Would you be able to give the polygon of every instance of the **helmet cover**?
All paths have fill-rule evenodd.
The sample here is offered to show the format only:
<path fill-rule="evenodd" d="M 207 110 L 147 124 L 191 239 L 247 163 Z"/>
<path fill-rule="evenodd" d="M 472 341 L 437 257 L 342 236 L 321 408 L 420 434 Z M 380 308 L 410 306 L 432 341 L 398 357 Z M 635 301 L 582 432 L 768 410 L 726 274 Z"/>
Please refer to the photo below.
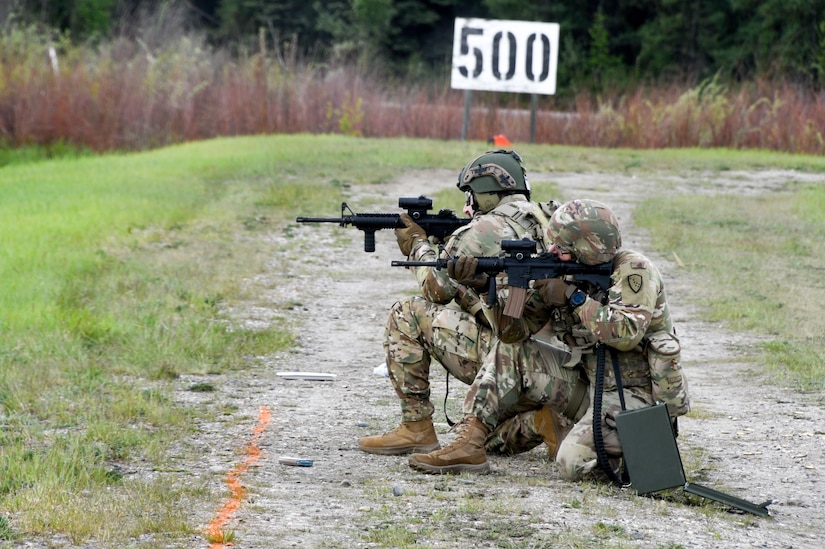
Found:
<path fill-rule="evenodd" d="M 621 237 L 618 221 L 614 213 L 604 203 L 587 199 L 577 199 L 565 203 L 554 212 L 547 228 L 547 238 L 560 249 L 570 252 L 581 264 L 594 265 L 612 261 L 621 246 Z"/>
<path fill-rule="evenodd" d="M 475 193 L 508 192 L 525 192 L 529 195 L 531 189 L 527 180 L 521 157 L 514 151 L 501 149 L 494 151 L 490 151 L 470 161 L 461 171 L 459 175 L 457 185 L 460 190 L 466 192 L 471 190 Z"/>

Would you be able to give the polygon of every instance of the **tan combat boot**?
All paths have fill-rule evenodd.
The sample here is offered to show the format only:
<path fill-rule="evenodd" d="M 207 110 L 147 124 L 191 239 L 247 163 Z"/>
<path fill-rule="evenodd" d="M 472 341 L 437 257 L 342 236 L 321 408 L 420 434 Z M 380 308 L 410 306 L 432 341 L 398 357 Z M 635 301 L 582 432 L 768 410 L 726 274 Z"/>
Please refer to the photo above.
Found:
<path fill-rule="evenodd" d="M 534 423 L 536 430 L 542 437 L 548 449 L 548 457 L 551 462 L 555 460 L 560 444 L 572 429 L 574 423 L 544 405 L 536 413 Z"/>
<path fill-rule="evenodd" d="M 456 426 L 456 438 L 451 444 L 444 448 L 427 454 L 417 453 L 409 457 L 409 465 L 414 469 L 428 473 L 458 473 L 465 471 L 476 473 L 488 473 L 490 469 L 484 448 L 485 440 L 489 431 L 480 419 L 474 416 L 465 416 Z"/>
<path fill-rule="evenodd" d="M 412 422 L 403 422 L 393 430 L 381 435 L 363 437 L 359 439 L 358 444 L 361 450 L 368 453 L 386 455 L 398 455 L 416 452 L 429 452 L 440 448 L 437 436 L 435 432 L 431 418 L 427 418 L 423 420 Z"/>

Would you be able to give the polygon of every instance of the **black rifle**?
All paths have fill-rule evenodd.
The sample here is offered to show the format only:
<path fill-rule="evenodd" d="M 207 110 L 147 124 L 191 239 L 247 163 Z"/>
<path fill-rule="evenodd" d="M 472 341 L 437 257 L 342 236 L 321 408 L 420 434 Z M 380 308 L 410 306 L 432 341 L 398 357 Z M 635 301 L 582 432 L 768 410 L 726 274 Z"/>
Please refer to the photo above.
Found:
<path fill-rule="evenodd" d="M 422 196 L 416 197 L 400 197 L 398 203 L 399 207 L 405 209 L 409 215 L 428 235 L 443 241 L 457 229 L 470 222 L 471 218 L 458 218 L 452 210 L 442 209 L 436 214 L 427 213 L 432 209 L 432 199 Z M 295 222 L 304 223 L 336 223 L 343 227 L 351 224 L 364 232 L 364 252 L 375 252 L 375 231 L 384 229 L 404 228 L 405 224 L 401 221 L 399 213 L 354 213 L 345 202 L 341 202 L 341 218 L 321 218 L 297 217 Z"/>
<path fill-rule="evenodd" d="M 528 289 L 529 281 L 570 276 L 573 282 L 587 282 L 606 292 L 611 285 L 610 277 L 613 269 L 612 261 L 596 265 L 587 265 L 573 261 L 562 261 L 552 252 L 536 253 L 536 242 L 525 238 L 520 240 L 501 240 L 502 256 L 494 257 L 479 256 L 476 272 L 489 274 L 491 286 L 488 290 L 488 302 L 492 305 L 495 301 L 495 275 L 505 271 L 510 287 Z M 391 266 L 420 267 L 433 267 L 439 270 L 446 268 L 449 262 L 455 262 L 458 258 L 439 258 L 434 261 L 392 261 Z"/>

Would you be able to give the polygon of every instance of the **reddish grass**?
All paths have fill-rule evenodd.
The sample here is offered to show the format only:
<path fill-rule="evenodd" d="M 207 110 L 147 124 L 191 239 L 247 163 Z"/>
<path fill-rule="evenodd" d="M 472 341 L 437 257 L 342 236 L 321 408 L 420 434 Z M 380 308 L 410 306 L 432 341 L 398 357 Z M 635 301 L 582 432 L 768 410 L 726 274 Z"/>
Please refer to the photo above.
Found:
<path fill-rule="evenodd" d="M 119 41 L 99 52 L 73 51 L 59 55 L 59 71 L 54 73 L 43 48 L 38 55 L 0 55 L 0 143 L 13 146 L 62 142 L 97 150 L 139 150 L 185 141 L 232 135 L 280 133 L 340 133 L 373 137 L 409 137 L 461 139 L 465 92 L 449 89 L 448 83 L 389 87 L 351 68 L 320 69 L 311 65 L 284 67 L 274 60 L 257 54 L 237 61 L 182 38 L 179 44 L 153 57 L 133 43 Z M 555 97 L 539 96 L 535 135 L 535 143 L 631 148 L 714 147 L 760 149 L 817 154 L 825 153 L 825 93 L 806 90 L 791 84 L 759 81 L 731 89 L 712 83 L 699 87 L 641 87 L 623 94 L 579 95 L 563 110 Z M 501 132 L 517 143 L 531 140 L 529 98 L 474 92 L 468 138 L 481 141 Z"/>

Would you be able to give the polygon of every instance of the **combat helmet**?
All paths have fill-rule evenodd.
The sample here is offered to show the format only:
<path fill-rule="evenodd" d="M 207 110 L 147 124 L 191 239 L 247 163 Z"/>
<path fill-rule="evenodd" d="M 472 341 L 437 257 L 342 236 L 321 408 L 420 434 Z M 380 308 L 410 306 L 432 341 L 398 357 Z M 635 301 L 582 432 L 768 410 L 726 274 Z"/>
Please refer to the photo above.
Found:
<path fill-rule="evenodd" d="M 547 238 L 558 247 L 569 252 L 582 264 L 593 265 L 612 261 L 621 246 L 621 236 L 616 215 L 604 204 L 595 200 L 577 199 L 565 203 L 554 212 L 547 228 Z"/>
<path fill-rule="evenodd" d="M 529 197 L 531 191 L 521 157 L 514 151 L 503 149 L 490 151 L 470 161 L 459 173 L 457 185 L 459 189 L 465 192 L 471 191 L 476 194 L 489 193 L 508 193 L 519 192 Z"/>

